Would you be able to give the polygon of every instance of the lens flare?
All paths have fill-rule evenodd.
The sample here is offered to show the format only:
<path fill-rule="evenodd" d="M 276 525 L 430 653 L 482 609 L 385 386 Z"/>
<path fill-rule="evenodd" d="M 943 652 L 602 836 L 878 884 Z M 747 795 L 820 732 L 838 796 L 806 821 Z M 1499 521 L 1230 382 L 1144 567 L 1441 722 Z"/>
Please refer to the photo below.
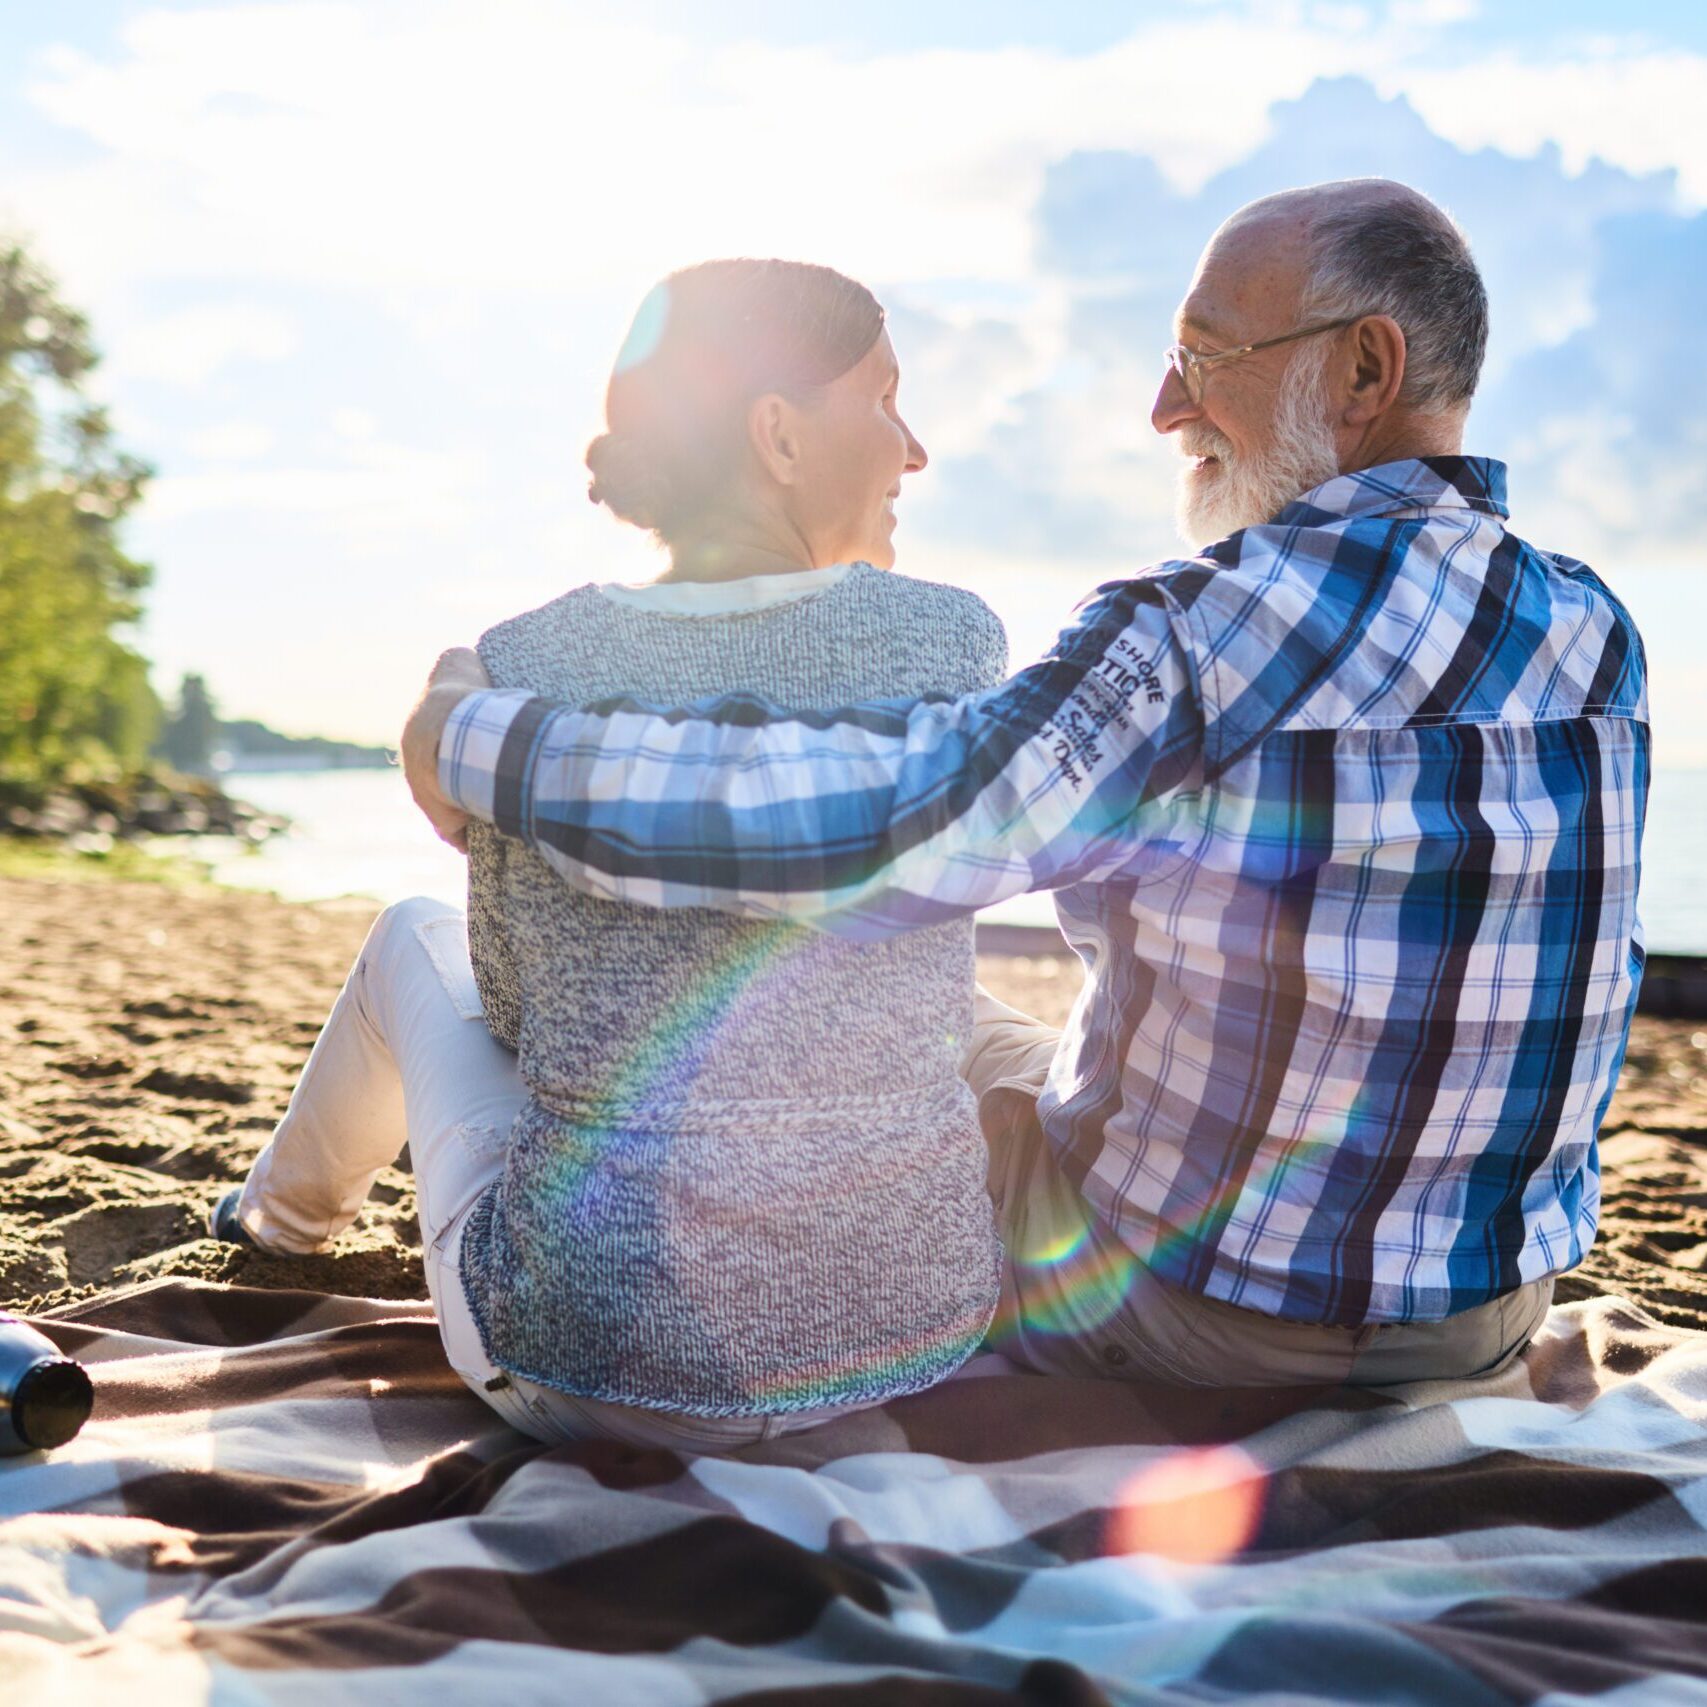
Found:
<path fill-rule="evenodd" d="M 1011 1260 L 1010 1278 L 991 1338 L 995 1349 L 1010 1350 L 1026 1336 L 1076 1337 L 1094 1333 L 1126 1310 L 1143 1315 L 1146 1285 L 1154 1281 L 1195 1290 L 1202 1284 L 1195 1272 L 1205 1250 L 1219 1247 L 1228 1224 L 1237 1219 L 1242 1230 L 1274 1207 L 1319 1195 L 1319 1181 L 1338 1156 L 1356 1147 L 1359 1134 L 1384 1123 L 1366 1121 L 1367 1088 L 1354 1084 L 1320 1086 L 1312 1097 L 1309 1124 L 1287 1137 L 1275 1137 L 1273 1154 L 1247 1174 L 1235 1174 L 1192 1212 L 1181 1208 L 1173 1223 L 1123 1227 L 1099 1221 L 1078 1191 L 1063 1182 L 1053 1198 L 1029 1196 L 1024 1217 L 1002 1229 Z"/>
<path fill-rule="evenodd" d="M 914 1335 L 890 1339 L 879 1348 L 839 1358 L 802 1359 L 788 1376 L 752 1383 L 751 1396 L 756 1406 L 765 1410 L 786 1411 L 835 1403 L 824 1394 L 867 1390 L 875 1379 L 898 1391 L 910 1392 L 939 1379 L 945 1361 L 962 1362 L 976 1351 L 985 1338 L 988 1324 L 981 1310 L 975 1314 L 940 1322 Z"/>
<path fill-rule="evenodd" d="M 1190 1566 L 1220 1563 L 1241 1551 L 1253 1538 L 1262 1514 L 1266 1490 L 1266 1475 L 1250 1455 L 1234 1445 L 1178 1451 L 1143 1468 L 1124 1485 L 1109 1520 L 1105 1551 L 1114 1556 L 1148 1556 Z"/>
<path fill-rule="evenodd" d="M 616 373 L 621 373 L 647 360 L 656 350 L 663 336 L 670 312 L 670 288 L 666 282 L 661 282 L 648 293 L 637 310 L 614 364 Z"/>
<path fill-rule="evenodd" d="M 769 1001 L 782 1000 L 793 978 L 803 974 L 810 949 L 797 926 L 777 921 L 741 935 L 720 957 L 696 969 L 694 978 L 632 1043 L 603 1081 L 553 1105 L 553 1114 L 572 1123 L 572 1132 L 556 1134 L 551 1194 L 568 1220 L 592 1221 L 609 1213 L 610 1182 L 662 1164 L 672 1125 L 691 1097 L 695 1080 L 742 1002 L 761 989 Z M 983 1308 L 970 1315 L 945 1317 L 915 1332 L 835 1354 L 801 1355 L 786 1372 L 750 1384 L 748 1396 L 756 1409 L 781 1412 L 837 1403 L 840 1395 L 863 1395 L 875 1384 L 905 1392 L 926 1385 L 975 1352 L 990 1325 Z M 875 1167 L 865 1170 L 872 1191 L 883 1190 L 883 1171 Z"/>
<path fill-rule="evenodd" d="M 1064 1264 L 1079 1256 L 1086 1249 L 1090 1236 L 1089 1222 L 1079 1227 L 1059 1230 L 1034 1246 L 1024 1245 L 1014 1251 L 1016 1259 L 1032 1266 L 1055 1266 Z"/>

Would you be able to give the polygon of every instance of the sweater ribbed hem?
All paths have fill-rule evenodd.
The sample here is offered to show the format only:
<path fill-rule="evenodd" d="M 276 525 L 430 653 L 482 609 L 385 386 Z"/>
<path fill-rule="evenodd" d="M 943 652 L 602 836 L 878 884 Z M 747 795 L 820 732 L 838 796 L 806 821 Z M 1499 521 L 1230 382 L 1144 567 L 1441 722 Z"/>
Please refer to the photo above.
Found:
<path fill-rule="evenodd" d="M 484 1351 L 495 1365 L 515 1377 L 578 1398 L 686 1416 L 714 1418 L 756 1417 L 883 1403 L 931 1388 L 958 1371 L 980 1347 L 992 1324 L 999 1301 L 1001 1262 L 999 1247 L 987 1279 L 984 1302 L 959 1331 L 936 1330 L 928 1350 L 891 1356 L 892 1373 L 859 1380 L 817 1380 L 790 1370 L 764 1378 L 777 1391 L 746 1401 L 697 1400 L 690 1392 L 657 1392 L 627 1388 L 613 1383 L 578 1380 L 571 1370 L 534 1367 L 504 1346 L 489 1322 L 481 1280 L 482 1257 L 494 1248 L 492 1222 L 499 1187 L 496 1181 L 481 1194 L 464 1223 L 459 1279 Z"/>

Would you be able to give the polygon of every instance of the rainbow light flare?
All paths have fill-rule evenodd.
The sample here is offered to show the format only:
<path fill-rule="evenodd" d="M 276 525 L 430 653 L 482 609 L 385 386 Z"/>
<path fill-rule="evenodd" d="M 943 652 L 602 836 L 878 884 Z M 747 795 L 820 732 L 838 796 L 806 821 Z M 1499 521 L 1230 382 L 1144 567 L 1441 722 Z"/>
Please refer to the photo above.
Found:
<path fill-rule="evenodd" d="M 1022 1339 L 1024 1331 L 1066 1336 L 1096 1329 L 1114 1317 L 1130 1294 L 1140 1268 L 1136 1256 L 1116 1240 L 1097 1237 L 1087 1219 L 1080 1227 L 1055 1230 L 1046 1240 L 1029 1248 L 1017 1241 L 1007 1253 L 1014 1283 L 1006 1287 L 989 1335 L 993 1349 L 1002 1350 Z"/>
<path fill-rule="evenodd" d="M 555 1188 L 570 1217 L 597 1212 L 595 1172 L 625 1149 L 636 1150 L 655 1135 L 645 1125 L 681 1098 L 731 1010 L 761 975 L 786 966 L 790 950 L 800 948 L 801 927 L 779 920 L 739 936 L 722 959 L 701 967 L 682 995 L 661 1012 L 604 1086 L 578 1100 L 573 1110 L 556 1109 L 576 1123 L 579 1145 L 558 1151 Z M 875 1382 L 889 1392 L 917 1390 L 975 1352 L 990 1328 L 983 1310 L 938 1323 L 898 1341 L 841 1357 L 800 1358 L 792 1369 L 753 1389 L 751 1397 L 759 1410 L 789 1411 L 835 1403 L 835 1391 L 870 1391 Z M 870 1183 L 881 1186 L 881 1175 L 870 1174 Z"/>
<path fill-rule="evenodd" d="M 834 1403 L 823 1398 L 826 1390 L 869 1387 L 876 1376 L 893 1397 L 940 1380 L 945 1360 L 960 1362 L 971 1356 L 985 1339 L 989 1324 L 982 1312 L 926 1330 L 861 1355 L 801 1362 L 794 1373 L 754 1387 L 753 1396 L 761 1409 L 786 1411 Z"/>
<path fill-rule="evenodd" d="M 1349 1085 L 1337 1102 L 1324 1100 L 1314 1105 L 1311 1131 L 1290 1142 L 1265 1170 L 1228 1185 L 1197 1214 L 1159 1237 L 1142 1260 L 1114 1235 L 1100 1231 L 1080 1199 L 1032 1238 L 1010 1239 L 1010 1229 L 1004 1229 L 1015 1283 L 1007 1288 L 990 1337 L 998 1350 L 1026 1332 L 1068 1336 L 1096 1330 L 1115 1317 L 1143 1270 L 1161 1267 L 1161 1260 L 1199 1243 L 1207 1229 L 1229 1218 L 1238 1198 L 1251 1191 L 1260 1199 L 1289 1168 L 1315 1162 L 1338 1147 L 1350 1123 L 1359 1088 Z"/>
<path fill-rule="evenodd" d="M 603 1087 L 589 1094 L 574 1115 L 596 1123 L 616 1123 L 645 1115 L 646 1109 L 658 1107 L 662 1093 L 694 1077 L 732 1007 L 764 971 L 785 959 L 785 951 L 798 935 L 798 927 L 779 922 L 744 933 L 731 945 L 725 957 L 700 968 L 677 1000 L 667 1004 Z"/>

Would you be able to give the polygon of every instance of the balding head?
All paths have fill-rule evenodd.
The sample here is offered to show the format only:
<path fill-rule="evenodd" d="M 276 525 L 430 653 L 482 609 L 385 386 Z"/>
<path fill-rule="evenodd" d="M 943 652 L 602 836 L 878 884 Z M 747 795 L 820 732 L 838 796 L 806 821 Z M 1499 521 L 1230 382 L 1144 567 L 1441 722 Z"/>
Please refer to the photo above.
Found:
<path fill-rule="evenodd" d="M 1181 530 L 1197 545 L 1273 517 L 1288 502 L 1341 473 L 1401 459 L 1456 454 L 1483 357 L 1487 324 L 1486 295 L 1462 234 L 1445 213 L 1420 193 L 1395 182 L 1366 178 L 1291 190 L 1250 203 L 1227 220 L 1210 241 L 1175 320 L 1178 339 L 1151 412 L 1157 431 L 1174 435 L 1185 459 L 1179 492 Z"/>
<path fill-rule="evenodd" d="M 1401 404 L 1421 414 L 1463 411 L 1474 394 L 1485 352 L 1489 316 L 1485 289 L 1463 233 L 1446 212 L 1419 191 L 1390 179 L 1347 179 L 1285 191 L 1252 202 L 1232 215 L 1216 233 L 1204 258 L 1208 267 L 1217 251 L 1270 254 L 1297 290 L 1290 306 L 1302 323 L 1365 314 L 1388 314 L 1405 334 L 1406 355 Z"/>

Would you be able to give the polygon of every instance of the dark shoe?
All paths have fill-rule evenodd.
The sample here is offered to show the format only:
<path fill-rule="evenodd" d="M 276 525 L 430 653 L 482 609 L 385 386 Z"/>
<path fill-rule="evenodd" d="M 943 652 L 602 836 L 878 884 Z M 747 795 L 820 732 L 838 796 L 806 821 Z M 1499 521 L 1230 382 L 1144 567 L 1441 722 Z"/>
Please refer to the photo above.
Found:
<path fill-rule="evenodd" d="M 261 1248 L 240 1221 L 237 1213 L 243 1187 L 234 1187 L 209 1210 L 208 1229 L 212 1239 L 257 1250 Z"/>

